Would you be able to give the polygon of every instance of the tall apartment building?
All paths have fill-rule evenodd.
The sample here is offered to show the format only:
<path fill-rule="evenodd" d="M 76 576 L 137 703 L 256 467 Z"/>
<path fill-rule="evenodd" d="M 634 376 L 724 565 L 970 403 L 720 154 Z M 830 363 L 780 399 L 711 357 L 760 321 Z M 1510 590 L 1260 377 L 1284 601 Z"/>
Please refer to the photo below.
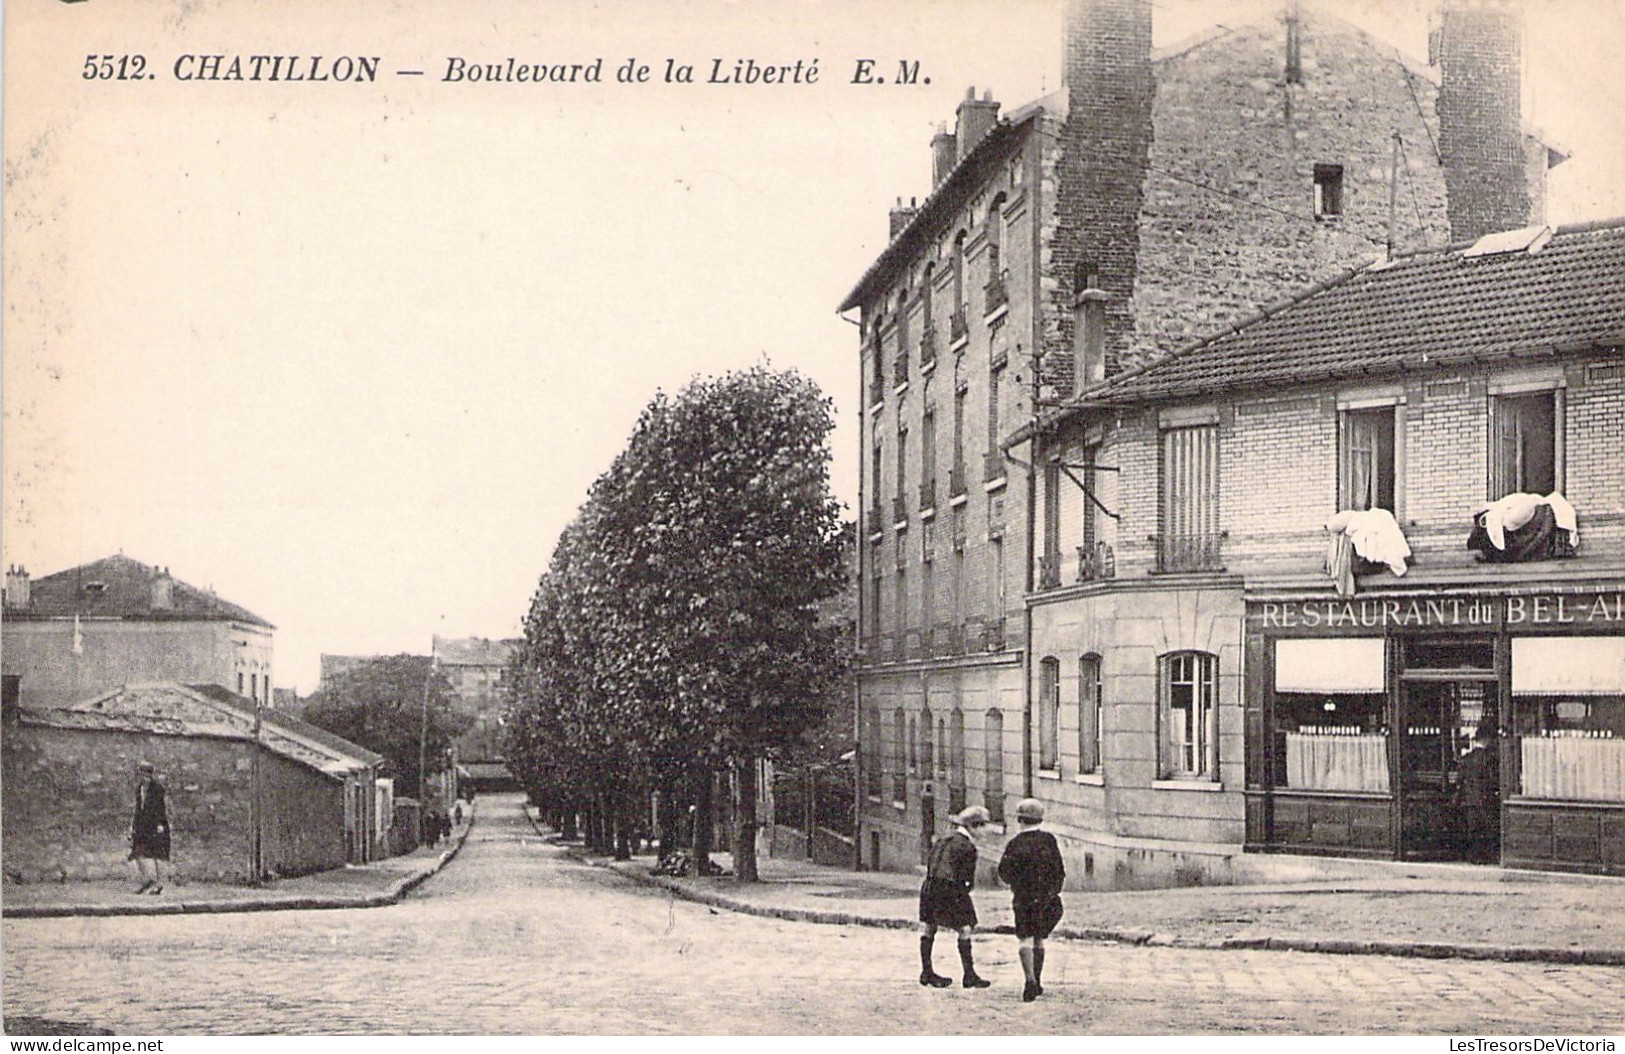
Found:
<path fill-rule="evenodd" d="M 892 211 L 892 241 L 841 304 L 860 311 L 863 388 L 859 627 L 860 857 L 866 867 L 912 866 L 951 813 L 967 802 L 984 803 L 1001 822 L 1009 799 L 1032 793 L 1076 809 L 1057 819 L 1080 856 L 1074 876 L 1146 859 L 1177 860 L 1172 841 L 1241 846 L 1245 836 L 1240 796 L 1189 791 L 1145 766 L 1103 774 L 1094 766 L 1049 783 L 1052 743 L 1041 742 L 1032 706 L 1052 675 L 1035 643 L 1030 606 L 1061 582 L 1121 582 L 1141 575 L 1146 547 L 1206 574 L 1220 526 L 1201 509 L 1157 527 L 1157 542 L 1130 540 L 1115 503 L 1156 474 L 1103 445 L 1116 418 L 1081 420 L 1067 406 L 1079 392 L 1133 373 L 1198 336 L 1244 319 L 1289 293 L 1382 255 L 1532 222 L 1543 210 L 1545 170 L 1562 159 L 1522 129 L 1517 103 L 1518 21 L 1500 5 L 1449 6 L 1434 42 L 1439 68 L 1412 66 L 1392 48 L 1329 16 L 1291 11 L 1270 24 L 1220 29 L 1159 55 L 1151 52 L 1151 6 L 1137 0 L 1072 0 L 1064 29 L 1064 89 L 1002 117 L 992 97 L 969 95 L 931 143 L 935 188 L 921 204 Z M 1115 600 L 1172 610 L 1174 624 L 1211 624 L 1212 677 L 1240 700 L 1242 622 L 1216 623 L 1176 578 L 1143 576 L 1153 585 Z M 1214 729 L 1214 750 L 1240 751 L 1240 717 Z M 1183 454 L 1193 474 L 1212 464 L 1214 453 L 1194 445 Z M 1145 735 L 1155 741 L 1155 711 L 1133 712 Z M 1162 675 L 1188 683 L 1209 670 L 1177 667 Z M 1098 609 L 1076 616 L 1108 623 L 1127 611 Z M 1156 688 L 1156 669 L 1136 675 Z"/>

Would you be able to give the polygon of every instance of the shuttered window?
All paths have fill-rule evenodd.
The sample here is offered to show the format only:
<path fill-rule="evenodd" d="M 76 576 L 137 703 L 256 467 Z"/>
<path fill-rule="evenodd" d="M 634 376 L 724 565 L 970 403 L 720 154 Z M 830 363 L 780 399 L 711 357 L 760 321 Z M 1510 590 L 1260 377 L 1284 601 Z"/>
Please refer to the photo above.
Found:
<path fill-rule="evenodd" d="M 1219 536 L 1217 427 L 1213 424 L 1163 429 L 1161 436 L 1159 571 L 1193 571 L 1217 569 Z"/>

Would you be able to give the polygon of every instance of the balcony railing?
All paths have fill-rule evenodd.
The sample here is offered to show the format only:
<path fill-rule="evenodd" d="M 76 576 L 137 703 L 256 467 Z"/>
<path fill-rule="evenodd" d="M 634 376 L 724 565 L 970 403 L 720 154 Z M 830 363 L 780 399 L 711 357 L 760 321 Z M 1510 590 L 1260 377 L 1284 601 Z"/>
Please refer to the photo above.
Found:
<path fill-rule="evenodd" d="M 965 476 L 966 475 L 963 465 L 957 464 L 950 468 L 949 487 L 949 496 L 951 500 L 965 494 L 967 487 Z"/>
<path fill-rule="evenodd" d="M 1045 590 L 1059 588 L 1061 584 L 1061 559 L 1058 552 L 1042 555 L 1038 559 L 1039 570 L 1038 579 L 1038 589 Z"/>
<path fill-rule="evenodd" d="M 1080 583 L 1115 577 L 1115 560 L 1112 547 L 1101 541 L 1094 546 L 1077 546 L 1078 563 L 1077 568 L 1077 581 Z"/>
<path fill-rule="evenodd" d="M 1162 572 L 1198 572 L 1223 570 L 1220 551 L 1225 531 L 1196 534 L 1152 536 L 1151 540 L 1155 543 L 1157 550 L 1157 571 Z"/>
<path fill-rule="evenodd" d="M 984 455 L 984 482 L 990 482 L 1004 477 L 1006 473 L 1004 462 L 1003 452 L 999 450 L 991 450 Z"/>
<path fill-rule="evenodd" d="M 1006 638 L 1007 620 L 1003 615 L 988 624 L 987 631 L 986 650 L 991 651 L 1003 651 L 1006 645 Z"/>
<path fill-rule="evenodd" d="M 930 628 L 920 630 L 921 658 L 929 659 L 937 655 L 935 630 Z"/>
<path fill-rule="evenodd" d="M 893 518 L 893 523 L 905 523 L 908 517 L 908 511 L 907 504 L 903 496 L 900 494 L 894 497 L 892 510 Z"/>
<path fill-rule="evenodd" d="M 985 304 L 984 313 L 989 315 L 1008 302 L 1008 295 L 1006 283 L 1009 271 L 1003 271 L 998 275 L 989 279 L 985 287 Z"/>
<path fill-rule="evenodd" d="M 934 326 L 929 326 L 924 330 L 920 343 L 920 360 L 922 369 L 927 365 L 934 362 L 936 355 L 936 332 Z"/>
<path fill-rule="evenodd" d="M 920 631 L 909 630 L 904 633 L 904 657 L 911 660 L 917 660 L 924 657 L 923 639 Z"/>
<path fill-rule="evenodd" d="M 937 623 L 932 627 L 931 638 L 933 647 L 931 653 L 936 656 L 948 656 L 958 654 L 954 647 L 955 639 L 955 627 L 948 623 Z"/>
<path fill-rule="evenodd" d="M 936 505 L 936 480 L 934 476 L 922 481 L 919 486 L 919 507 L 923 510 L 934 509 Z"/>
<path fill-rule="evenodd" d="M 968 326 L 965 311 L 961 308 L 953 312 L 950 319 L 950 342 L 956 344 L 968 336 Z"/>

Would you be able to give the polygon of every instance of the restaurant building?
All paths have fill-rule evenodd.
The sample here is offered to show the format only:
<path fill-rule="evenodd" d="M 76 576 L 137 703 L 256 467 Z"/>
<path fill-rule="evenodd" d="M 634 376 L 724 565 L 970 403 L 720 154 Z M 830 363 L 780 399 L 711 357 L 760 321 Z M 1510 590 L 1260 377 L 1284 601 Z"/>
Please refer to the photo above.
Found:
<path fill-rule="evenodd" d="M 1189 880 L 1231 880 L 1258 867 L 1234 850 L 1328 857 L 1460 861 L 1625 875 L 1625 458 L 1625 220 L 1556 228 L 1537 226 L 1373 264 L 1305 292 L 1226 332 L 1096 386 L 1034 427 L 1042 446 L 1037 547 L 1042 571 L 1058 562 L 1064 546 L 1091 538 L 1113 550 L 1113 573 L 1063 582 L 1051 575 L 1029 597 L 1039 793 L 1059 803 L 1054 826 L 1075 855 L 1123 860 L 1126 845 L 1160 855 Z"/>

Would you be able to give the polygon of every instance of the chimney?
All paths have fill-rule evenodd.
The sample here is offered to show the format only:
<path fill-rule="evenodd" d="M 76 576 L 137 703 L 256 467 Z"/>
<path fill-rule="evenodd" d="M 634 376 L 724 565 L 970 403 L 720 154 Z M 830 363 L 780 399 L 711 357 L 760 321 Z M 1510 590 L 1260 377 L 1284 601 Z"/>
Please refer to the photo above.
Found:
<path fill-rule="evenodd" d="M 7 569 L 5 581 L 3 605 L 6 610 L 24 610 L 31 606 L 31 588 L 29 575 L 25 568 L 19 565 L 10 565 Z"/>
<path fill-rule="evenodd" d="M 895 240 L 902 231 L 913 219 L 918 212 L 917 199 L 911 197 L 908 205 L 904 205 L 901 197 L 897 197 L 896 205 L 890 210 L 889 218 L 890 232 L 890 240 Z"/>
<path fill-rule="evenodd" d="M 946 122 L 941 122 L 931 142 L 933 165 L 933 187 L 940 185 L 954 168 L 958 159 L 957 139 L 954 134 L 947 131 Z"/>
<path fill-rule="evenodd" d="M 966 97 L 957 108 L 956 140 L 957 144 L 957 160 L 966 157 L 981 140 L 997 123 L 999 104 L 992 99 L 991 90 L 985 91 L 982 99 L 977 100 L 974 85 L 967 89 Z"/>
<path fill-rule="evenodd" d="M 1063 80 L 1068 96 L 1068 117 L 1062 133 L 1062 154 L 1059 166 L 1054 274 L 1065 284 L 1062 293 L 1075 310 L 1062 314 L 1063 339 L 1047 351 L 1044 381 L 1063 391 L 1134 365 L 1126 360 L 1134 338 L 1134 320 L 1130 313 L 1138 262 L 1140 214 L 1152 132 L 1151 116 L 1155 90 L 1151 61 L 1152 8 L 1141 0 L 1069 0 L 1065 11 Z M 1076 362 L 1085 353 L 1093 362 Z"/>
<path fill-rule="evenodd" d="M 151 582 L 151 608 L 156 611 L 168 611 L 173 609 L 173 580 L 170 576 L 168 568 L 155 569 Z"/>
<path fill-rule="evenodd" d="M 1475 240 L 1485 234 L 1528 226 L 1532 220 L 1521 112 L 1522 11 L 1514 0 L 1443 0 L 1436 47 L 1441 83 L 1436 104 L 1440 130 L 1439 146 L 1445 173 L 1448 215 L 1452 242 Z"/>

